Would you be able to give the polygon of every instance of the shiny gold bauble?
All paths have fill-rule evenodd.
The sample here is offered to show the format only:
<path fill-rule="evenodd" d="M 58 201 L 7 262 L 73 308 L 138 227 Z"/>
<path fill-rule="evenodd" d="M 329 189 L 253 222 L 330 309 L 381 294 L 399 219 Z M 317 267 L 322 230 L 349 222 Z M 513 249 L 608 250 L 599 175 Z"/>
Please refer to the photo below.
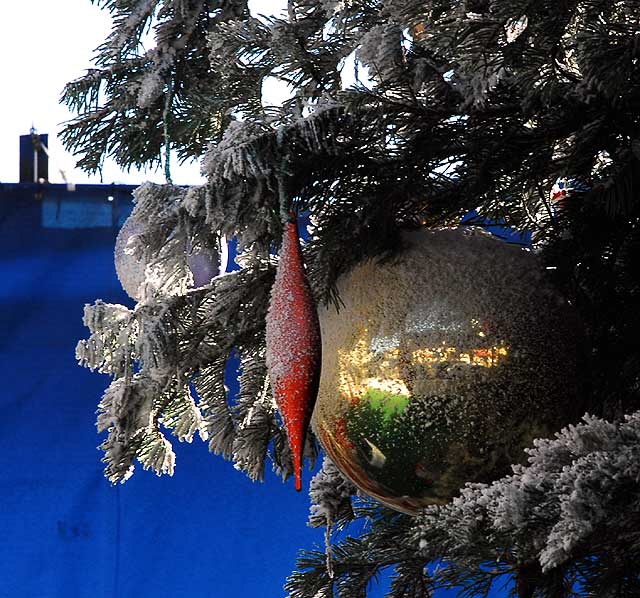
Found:
<path fill-rule="evenodd" d="M 404 239 L 406 247 L 394 260 L 362 262 L 338 282 L 342 307 L 320 308 L 323 359 L 320 387 L 312 422 L 316 436 L 342 473 L 367 494 L 400 511 L 416 513 L 421 507 L 448 502 L 468 482 L 487 482 L 509 473 L 511 464 L 527 461 L 525 450 L 535 438 L 547 436 L 581 415 L 579 371 L 582 336 L 577 318 L 568 305 L 550 285 L 534 254 L 472 228 L 409 232 Z"/>

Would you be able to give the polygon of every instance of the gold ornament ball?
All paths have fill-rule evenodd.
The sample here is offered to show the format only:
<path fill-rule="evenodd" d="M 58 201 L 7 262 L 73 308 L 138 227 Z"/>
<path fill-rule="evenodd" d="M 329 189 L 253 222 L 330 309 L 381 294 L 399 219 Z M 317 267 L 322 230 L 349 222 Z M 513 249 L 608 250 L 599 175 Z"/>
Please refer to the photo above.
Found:
<path fill-rule="evenodd" d="M 580 417 L 583 411 L 580 399 L 581 327 L 569 304 L 553 289 L 533 252 L 506 243 L 478 229 L 449 229 L 406 233 L 404 250 L 392 261 L 365 261 L 339 280 L 338 288 L 342 305 L 320 308 L 323 359 L 320 386 L 312 421 L 313 428 L 325 450 L 343 474 L 368 495 L 397 510 L 413 514 L 425 506 L 449 502 L 467 482 L 488 482 L 510 473 L 512 464 L 526 462 L 525 448 L 530 447 L 534 438 L 547 436 Z"/>

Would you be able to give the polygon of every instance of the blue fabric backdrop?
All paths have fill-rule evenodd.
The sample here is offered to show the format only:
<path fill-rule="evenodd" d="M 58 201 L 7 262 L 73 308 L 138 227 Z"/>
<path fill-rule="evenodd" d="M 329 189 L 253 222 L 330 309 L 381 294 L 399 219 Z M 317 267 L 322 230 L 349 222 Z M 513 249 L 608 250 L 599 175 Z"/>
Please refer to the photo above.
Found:
<path fill-rule="evenodd" d="M 100 297 L 108 302 L 129 302 L 116 279 L 112 256 L 115 228 L 44 228 L 43 217 L 50 226 L 51 204 L 35 201 L 32 194 L 13 197 L 2 193 L 0 208 L 0 525 L 0 598 L 124 598 L 181 596 L 200 597 L 284 596 L 283 582 L 293 568 L 298 548 L 322 543 L 322 532 L 307 527 L 308 497 L 270 475 L 266 484 L 254 484 L 224 460 L 209 454 L 205 445 L 197 440 L 191 445 L 178 443 L 176 476 L 160 478 L 139 468 L 126 484 L 113 487 L 103 476 L 95 424 L 96 405 L 109 379 L 77 366 L 74 355 L 76 341 L 88 334 L 81 321 L 83 305 Z"/>

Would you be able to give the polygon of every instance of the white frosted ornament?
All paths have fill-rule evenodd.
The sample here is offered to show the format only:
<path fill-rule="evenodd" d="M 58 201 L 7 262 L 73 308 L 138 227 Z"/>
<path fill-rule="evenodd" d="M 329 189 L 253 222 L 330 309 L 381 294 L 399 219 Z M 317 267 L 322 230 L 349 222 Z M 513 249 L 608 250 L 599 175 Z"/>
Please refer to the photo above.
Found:
<path fill-rule="evenodd" d="M 135 209 L 124 223 L 117 236 L 114 251 L 114 260 L 117 276 L 125 292 L 136 301 L 142 301 L 148 289 L 159 290 L 168 279 L 171 285 L 164 289 L 169 295 L 184 292 L 187 288 L 204 286 L 220 273 L 225 272 L 227 265 L 227 255 L 226 244 L 224 240 L 220 243 L 220 250 L 216 249 L 193 248 L 185 247 L 184 258 L 184 278 L 177 280 L 169 276 L 162 262 L 156 262 L 150 268 L 150 261 L 144 252 L 136 251 L 137 236 L 145 233 L 147 229 L 144 219 L 139 217 Z"/>
<path fill-rule="evenodd" d="M 340 471 L 367 494 L 400 511 L 416 513 L 421 507 L 448 502 L 468 482 L 486 482 L 510 473 L 510 464 L 526 461 L 525 447 L 530 447 L 534 438 L 547 436 L 583 414 L 580 396 L 581 327 L 570 307 L 548 283 L 535 255 L 475 229 L 408 232 L 404 237 L 407 246 L 393 261 L 365 261 L 339 280 L 338 289 L 343 306 L 320 309 L 322 345 L 322 374 L 312 425 L 319 440 Z"/>

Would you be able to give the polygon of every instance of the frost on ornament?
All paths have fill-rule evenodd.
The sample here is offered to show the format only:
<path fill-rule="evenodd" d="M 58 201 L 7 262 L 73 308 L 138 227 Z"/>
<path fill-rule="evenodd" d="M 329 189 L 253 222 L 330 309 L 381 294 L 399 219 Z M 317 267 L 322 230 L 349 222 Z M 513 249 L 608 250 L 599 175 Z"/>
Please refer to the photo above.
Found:
<path fill-rule="evenodd" d="M 301 491 L 301 469 L 306 435 L 318 387 L 320 360 L 320 333 L 316 306 L 303 264 L 296 217 L 292 215 L 286 225 L 275 281 L 272 289 L 266 323 L 266 360 L 274 398 L 284 422 L 293 456 L 296 490 Z"/>
<path fill-rule="evenodd" d="M 502 242 L 483 232 L 467 230 L 416 231 L 405 236 L 406 248 L 393 262 L 364 262 L 339 281 L 339 293 L 344 305 L 338 312 L 333 306 L 320 311 L 323 362 L 320 387 L 312 424 L 322 445 L 343 474 L 367 494 L 400 511 L 414 513 L 426 505 L 447 503 L 468 482 L 487 482 L 509 473 L 511 464 L 526 461 L 525 449 L 538 437 L 546 437 L 581 415 L 579 379 L 581 327 L 568 305 L 547 282 L 534 254 Z"/>
<path fill-rule="evenodd" d="M 116 239 L 114 254 L 114 260 L 117 276 L 125 292 L 131 297 L 136 300 L 141 299 L 144 276 L 145 263 L 141 256 L 137 255 L 135 243 L 135 237 L 142 232 L 143 228 L 142 224 L 130 216 L 124 223 L 120 230 Z"/>

